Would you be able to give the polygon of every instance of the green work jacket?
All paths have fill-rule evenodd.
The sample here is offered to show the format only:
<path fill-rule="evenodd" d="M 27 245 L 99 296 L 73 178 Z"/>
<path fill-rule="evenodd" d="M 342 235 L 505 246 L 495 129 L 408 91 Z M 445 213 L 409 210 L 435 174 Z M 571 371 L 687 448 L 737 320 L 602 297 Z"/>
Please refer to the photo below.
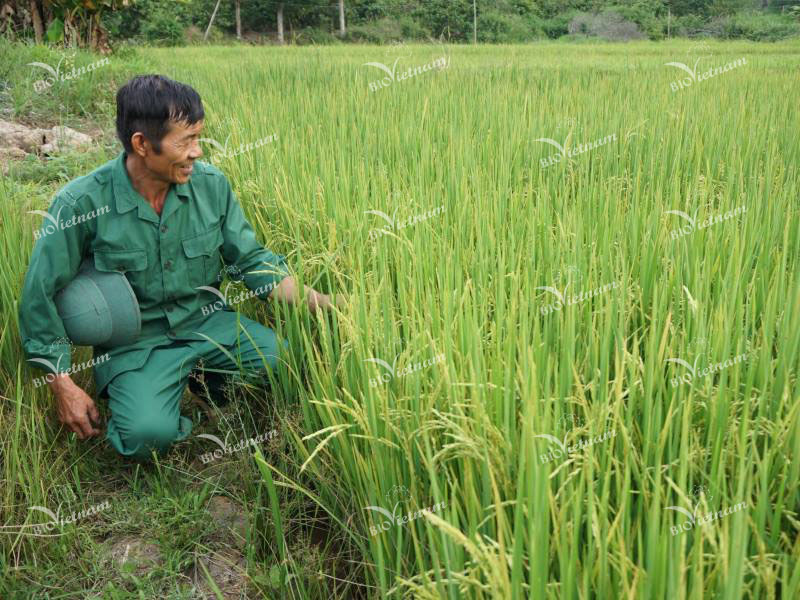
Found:
<path fill-rule="evenodd" d="M 212 165 L 196 160 L 188 183 L 170 186 L 160 217 L 132 185 L 125 166 L 126 152 L 122 152 L 114 159 L 65 185 L 56 195 L 48 210 L 60 226 L 47 219 L 35 234 L 36 241 L 25 278 L 19 311 L 20 332 L 26 357 L 47 359 L 62 373 L 71 366 L 71 347 L 54 302 L 54 295 L 75 277 L 84 258 L 92 255 L 96 270 L 124 272 L 136 296 L 141 310 L 142 330 L 139 339 L 130 345 L 112 348 L 95 347 L 94 372 L 99 393 L 120 372 L 142 367 L 153 348 L 180 340 L 202 340 L 204 335 L 223 345 L 237 341 L 237 312 L 220 308 L 220 297 L 202 286 L 219 289 L 225 272 L 239 274 L 250 295 L 265 300 L 274 287 L 290 273 L 285 257 L 265 249 L 259 242 L 224 174 Z M 108 358 L 98 362 L 97 356 L 108 353 Z"/>

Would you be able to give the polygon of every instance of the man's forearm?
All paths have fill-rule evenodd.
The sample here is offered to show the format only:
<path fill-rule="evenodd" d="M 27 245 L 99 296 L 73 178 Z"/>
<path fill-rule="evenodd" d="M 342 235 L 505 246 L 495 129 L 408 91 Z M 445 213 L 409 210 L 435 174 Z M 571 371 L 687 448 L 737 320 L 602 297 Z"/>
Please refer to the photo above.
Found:
<path fill-rule="evenodd" d="M 56 374 L 52 381 L 46 381 L 52 393 L 57 396 L 60 392 L 77 386 L 71 378 L 69 374 L 66 373 Z"/>

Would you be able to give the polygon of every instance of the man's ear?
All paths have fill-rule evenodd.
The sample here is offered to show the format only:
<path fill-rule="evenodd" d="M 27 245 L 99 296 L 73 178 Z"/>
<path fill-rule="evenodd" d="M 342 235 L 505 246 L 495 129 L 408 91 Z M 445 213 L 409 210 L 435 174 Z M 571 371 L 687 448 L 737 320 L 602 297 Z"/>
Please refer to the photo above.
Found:
<path fill-rule="evenodd" d="M 146 157 L 151 152 L 152 148 L 149 142 L 141 132 L 135 132 L 131 138 L 131 142 L 134 153 L 142 158 Z"/>

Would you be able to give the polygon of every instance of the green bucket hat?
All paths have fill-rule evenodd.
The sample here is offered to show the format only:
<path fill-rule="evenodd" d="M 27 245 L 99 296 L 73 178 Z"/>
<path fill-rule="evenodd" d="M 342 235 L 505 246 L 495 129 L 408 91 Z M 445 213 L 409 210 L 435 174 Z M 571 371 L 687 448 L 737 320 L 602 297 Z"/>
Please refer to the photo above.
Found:
<path fill-rule="evenodd" d="M 63 322 L 67 335 L 74 344 L 84 346 L 116 347 L 130 344 L 137 340 L 141 331 L 141 315 L 137 299 L 126 277 L 120 272 L 102 272 L 95 269 L 92 255 L 83 261 L 75 278 L 66 286 L 58 292 L 54 298 L 57 310 Z"/>

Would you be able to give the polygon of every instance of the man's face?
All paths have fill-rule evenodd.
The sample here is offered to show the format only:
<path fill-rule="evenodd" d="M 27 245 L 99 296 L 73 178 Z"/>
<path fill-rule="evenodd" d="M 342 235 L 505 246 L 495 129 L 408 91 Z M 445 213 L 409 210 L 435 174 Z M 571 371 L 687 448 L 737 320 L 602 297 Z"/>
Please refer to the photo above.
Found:
<path fill-rule="evenodd" d="M 169 131 L 161 141 L 161 155 L 148 152 L 145 162 L 149 170 L 159 176 L 162 180 L 178 184 L 187 183 L 192 173 L 194 161 L 203 155 L 199 140 L 205 122 L 201 120 L 192 125 L 188 125 L 184 122 L 169 121 Z"/>

